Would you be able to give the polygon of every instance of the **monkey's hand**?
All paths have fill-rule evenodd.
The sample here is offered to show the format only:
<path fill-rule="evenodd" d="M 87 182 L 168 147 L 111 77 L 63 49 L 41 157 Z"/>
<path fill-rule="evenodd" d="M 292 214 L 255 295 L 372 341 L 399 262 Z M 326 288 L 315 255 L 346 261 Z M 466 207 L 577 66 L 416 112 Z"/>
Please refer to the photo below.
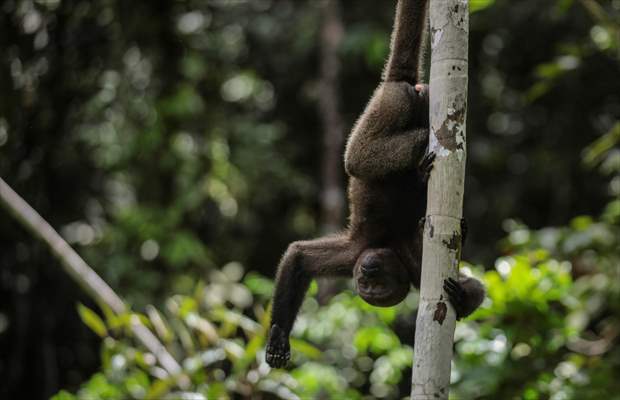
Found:
<path fill-rule="evenodd" d="M 288 337 L 284 331 L 275 323 L 271 328 L 266 349 L 266 360 L 269 365 L 274 368 L 281 368 L 286 365 L 290 358 L 290 347 Z"/>
<path fill-rule="evenodd" d="M 430 172 L 432 171 L 433 166 L 433 162 L 436 156 L 434 152 L 430 152 L 425 154 L 425 155 L 419 163 L 418 166 L 418 173 L 422 182 L 425 184 L 427 183 L 430 176 Z"/>

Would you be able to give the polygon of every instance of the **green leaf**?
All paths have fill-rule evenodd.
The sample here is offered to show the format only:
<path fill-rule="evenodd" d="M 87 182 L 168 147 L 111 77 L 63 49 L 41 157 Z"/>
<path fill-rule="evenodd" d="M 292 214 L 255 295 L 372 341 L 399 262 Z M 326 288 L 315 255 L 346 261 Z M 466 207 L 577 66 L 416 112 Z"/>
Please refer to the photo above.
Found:
<path fill-rule="evenodd" d="M 582 153 L 583 162 L 587 167 L 592 168 L 599 163 L 602 162 L 605 157 L 610 151 L 612 149 L 620 143 L 620 122 L 617 122 L 610 130 L 588 146 Z"/>
<path fill-rule="evenodd" d="M 588 216 L 580 216 L 573 218 L 573 219 L 570 224 L 572 228 L 578 231 L 582 231 L 585 230 L 593 224 L 593 220 L 592 217 Z"/>
<path fill-rule="evenodd" d="M 225 400 L 230 398 L 226 386 L 221 382 L 214 382 L 209 385 L 207 391 L 207 399 L 220 399 Z"/>
<path fill-rule="evenodd" d="M 363 352 L 371 351 L 378 354 L 383 353 L 400 346 L 400 341 L 393 332 L 386 328 L 376 327 L 366 327 L 359 330 L 354 339 L 354 344 L 358 351 Z"/>
<path fill-rule="evenodd" d="M 273 293 L 274 285 L 273 281 L 266 278 L 254 272 L 249 272 L 243 281 L 246 286 L 253 294 L 266 297 L 271 297 Z"/>
<path fill-rule="evenodd" d="M 160 399 L 164 396 L 170 391 L 174 384 L 174 380 L 167 378 L 169 379 L 158 380 L 153 383 L 147 393 L 145 397 L 147 400 L 156 399 Z"/>
<path fill-rule="evenodd" d="M 319 359 L 321 356 L 321 351 L 317 348 L 306 341 L 294 338 L 290 338 L 290 344 L 293 352 L 298 353 L 304 354 L 308 358 L 315 360 Z"/>
<path fill-rule="evenodd" d="M 107 336 L 107 329 L 105 324 L 101 318 L 92 310 L 80 303 L 78 303 L 78 313 L 84 324 L 88 326 L 95 333 L 102 338 Z"/>
<path fill-rule="evenodd" d="M 119 316 L 116 314 L 114 312 L 110 307 L 104 304 L 103 304 L 99 306 L 103 313 L 107 327 L 112 330 L 120 328 L 122 325 Z"/>
<path fill-rule="evenodd" d="M 469 12 L 472 13 L 482 10 L 488 7 L 489 7 L 495 3 L 495 0 L 471 0 L 469 6 Z"/>
<path fill-rule="evenodd" d="M 62 390 L 50 398 L 50 400 L 75 400 L 78 398 L 72 394 L 64 390 Z"/>

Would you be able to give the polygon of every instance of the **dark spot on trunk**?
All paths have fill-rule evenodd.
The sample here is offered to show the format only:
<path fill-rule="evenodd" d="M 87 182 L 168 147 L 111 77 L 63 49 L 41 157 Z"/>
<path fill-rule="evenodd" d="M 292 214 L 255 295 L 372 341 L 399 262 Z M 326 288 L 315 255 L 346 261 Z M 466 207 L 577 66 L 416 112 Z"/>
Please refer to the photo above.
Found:
<path fill-rule="evenodd" d="M 453 114 L 448 114 L 442 125 L 435 133 L 436 138 L 443 147 L 451 151 L 455 151 L 457 149 L 463 149 L 463 144 L 456 141 L 456 131 L 450 131 L 448 125 L 452 126 L 452 130 L 455 130 L 459 126 L 464 126 L 465 110 L 462 104 L 456 104 L 458 101 L 451 105 L 457 112 Z"/>
<path fill-rule="evenodd" d="M 434 227 L 431 222 L 429 218 L 429 237 L 432 238 L 433 238 L 434 232 Z"/>
<path fill-rule="evenodd" d="M 447 314 L 447 307 L 445 303 L 446 302 L 441 301 L 436 303 L 436 309 L 434 313 L 433 320 L 438 322 L 441 326 Z"/>
<path fill-rule="evenodd" d="M 461 241 L 460 233 L 454 232 L 449 241 L 444 240 L 442 241 L 445 246 L 449 249 L 454 251 L 458 251 L 459 245 Z"/>

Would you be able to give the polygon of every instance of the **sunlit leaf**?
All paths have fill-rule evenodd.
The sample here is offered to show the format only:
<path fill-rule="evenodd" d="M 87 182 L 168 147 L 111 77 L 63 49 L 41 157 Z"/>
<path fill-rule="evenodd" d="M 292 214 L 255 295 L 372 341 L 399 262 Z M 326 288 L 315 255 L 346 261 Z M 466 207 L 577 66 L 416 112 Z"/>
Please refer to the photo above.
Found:
<path fill-rule="evenodd" d="M 50 398 L 50 400 L 77 400 L 77 397 L 67 391 L 63 390 L 62 390 Z"/>
<path fill-rule="evenodd" d="M 298 352 L 302 354 L 308 358 L 312 360 L 318 360 L 321 356 L 321 350 L 320 350 L 306 341 L 294 338 L 291 338 L 290 341 L 291 348 L 294 352 Z"/>
<path fill-rule="evenodd" d="M 82 321 L 95 333 L 102 338 L 107 336 L 107 329 L 105 324 L 101 318 L 92 310 L 80 303 L 78 303 L 78 313 Z"/>
<path fill-rule="evenodd" d="M 247 287 L 250 291 L 256 295 L 267 297 L 271 297 L 273 293 L 274 287 L 273 281 L 266 278 L 254 272 L 249 272 L 244 279 L 243 282 Z"/>
<path fill-rule="evenodd" d="M 174 381 L 169 378 L 168 379 L 158 380 L 153 383 L 147 393 L 144 399 L 151 400 L 155 400 L 160 399 L 166 395 L 174 386 Z"/>
<path fill-rule="evenodd" d="M 495 0 L 470 0 L 469 5 L 469 9 L 470 13 L 474 13 L 478 11 L 482 10 L 493 5 L 495 2 Z"/>

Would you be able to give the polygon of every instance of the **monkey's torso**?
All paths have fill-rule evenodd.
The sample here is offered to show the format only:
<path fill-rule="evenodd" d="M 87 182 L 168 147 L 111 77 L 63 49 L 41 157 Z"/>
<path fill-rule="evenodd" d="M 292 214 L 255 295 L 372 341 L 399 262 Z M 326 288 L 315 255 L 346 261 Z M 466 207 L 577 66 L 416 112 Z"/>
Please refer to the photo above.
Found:
<path fill-rule="evenodd" d="M 395 174 L 380 180 L 364 180 L 350 176 L 349 183 L 350 222 L 349 229 L 350 237 L 354 240 L 360 240 L 364 242 L 365 247 L 372 248 L 390 247 L 402 244 L 407 244 L 411 247 L 411 241 L 415 239 L 419 232 L 418 223 L 425 213 L 426 207 L 426 186 L 421 181 L 416 170 L 412 169 L 411 171 Z"/>

